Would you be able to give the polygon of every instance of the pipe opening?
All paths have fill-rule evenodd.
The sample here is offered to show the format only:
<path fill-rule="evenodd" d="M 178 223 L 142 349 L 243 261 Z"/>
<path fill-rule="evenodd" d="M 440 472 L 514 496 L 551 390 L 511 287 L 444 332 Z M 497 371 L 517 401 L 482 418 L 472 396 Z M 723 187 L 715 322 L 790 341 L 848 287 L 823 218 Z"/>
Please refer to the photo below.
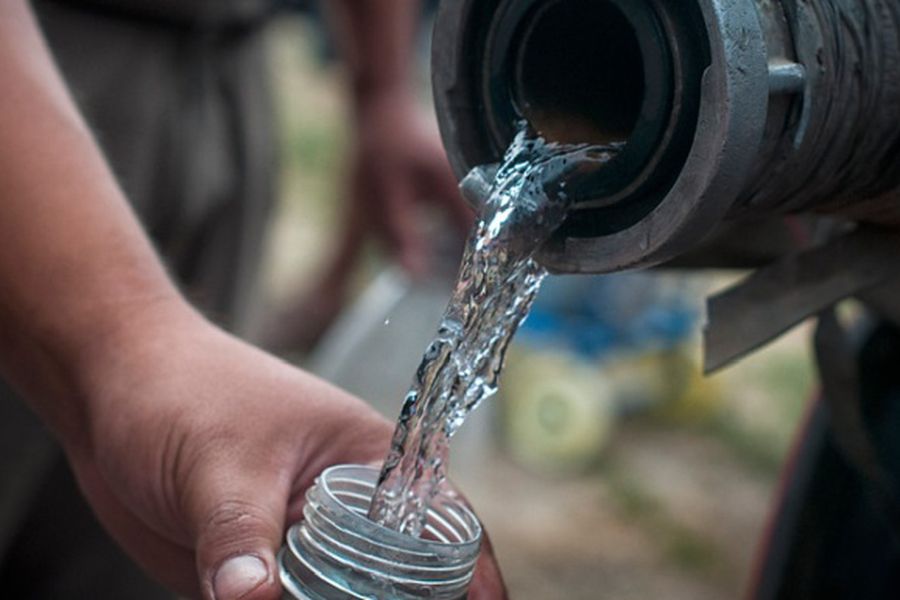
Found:
<path fill-rule="evenodd" d="M 524 32 L 517 61 L 515 102 L 519 111 L 543 137 L 553 141 L 568 143 L 588 142 L 602 144 L 627 141 L 633 134 L 641 116 L 646 94 L 645 60 L 638 31 L 626 15 L 614 2 L 606 0 L 560 0 L 538 11 Z"/>
<path fill-rule="evenodd" d="M 488 143 L 474 148 L 490 147 L 490 156 L 469 160 L 470 165 L 498 161 L 525 120 L 533 131 L 551 142 L 599 145 L 624 144 L 617 156 L 604 165 L 581 164 L 567 181 L 566 192 L 574 207 L 557 235 L 564 238 L 599 237 L 627 230 L 652 213 L 675 183 L 690 152 L 696 130 L 703 72 L 709 65 L 709 43 L 701 8 L 694 0 L 674 3 L 668 0 L 504 0 L 490 15 L 490 22 L 483 30 L 484 50 L 471 55 L 478 58 L 469 81 L 481 91 L 479 101 L 466 104 L 474 117 L 472 131 Z M 460 90 L 456 81 L 453 101 L 458 101 Z"/>

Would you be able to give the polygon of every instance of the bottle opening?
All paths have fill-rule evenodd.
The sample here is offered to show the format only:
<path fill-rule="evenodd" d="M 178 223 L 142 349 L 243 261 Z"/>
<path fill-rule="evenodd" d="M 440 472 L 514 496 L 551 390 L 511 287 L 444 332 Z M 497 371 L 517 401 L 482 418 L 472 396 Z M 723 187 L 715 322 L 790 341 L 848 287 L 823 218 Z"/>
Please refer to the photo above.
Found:
<path fill-rule="evenodd" d="M 633 134 L 644 107 L 646 91 L 644 55 L 636 26 L 615 2 L 599 0 L 560 0 L 538 9 L 524 32 L 516 68 L 518 110 L 544 138 L 554 141 L 568 143 L 588 142 L 602 144 L 626 142 Z"/>
<path fill-rule="evenodd" d="M 398 600 L 460 600 L 465 597 L 479 555 L 482 532 L 478 519 L 454 494 L 439 494 L 430 505 L 427 524 L 422 537 L 412 537 L 379 525 L 366 517 L 379 474 L 379 469 L 363 466 L 343 465 L 326 469 L 307 493 L 303 520 L 289 529 L 285 545 L 279 554 L 280 576 L 287 598 L 323 600 L 357 598 L 390 598 Z"/>

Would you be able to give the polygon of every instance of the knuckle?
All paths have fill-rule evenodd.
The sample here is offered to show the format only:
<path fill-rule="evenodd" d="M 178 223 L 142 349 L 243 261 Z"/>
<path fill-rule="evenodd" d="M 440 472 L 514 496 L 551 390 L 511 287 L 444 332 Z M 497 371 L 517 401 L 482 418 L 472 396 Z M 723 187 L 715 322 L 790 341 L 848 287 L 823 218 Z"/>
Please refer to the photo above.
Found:
<path fill-rule="evenodd" d="M 198 562 L 206 568 L 211 568 L 222 563 L 227 557 L 239 555 L 254 554 L 260 557 L 272 549 L 281 535 L 280 527 L 270 515 L 260 506 L 254 502 L 238 500 L 228 500 L 220 503 L 207 515 L 200 528 L 195 547 Z"/>
<path fill-rule="evenodd" d="M 202 526 L 202 530 L 210 535 L 219 532 L 228 532 L 230 536 L 240 532 L 257 532 L 262 527 L 269 529 L 276 526 L 271 517 L 265 509 L 253 502 L 238 500 L 227 500 L 218 504 L 207 517 Z"/>
<path fill-rule="evenodd" d="M 198 557 L 205 562 L 215 562 L 227 555 L 256 551 L 274 544 L 281 536 L 281 524 L 259 506 L 251 502 L 239 501 L 225 501 L 218 505 L 204 520 L 196 538 Z"/>

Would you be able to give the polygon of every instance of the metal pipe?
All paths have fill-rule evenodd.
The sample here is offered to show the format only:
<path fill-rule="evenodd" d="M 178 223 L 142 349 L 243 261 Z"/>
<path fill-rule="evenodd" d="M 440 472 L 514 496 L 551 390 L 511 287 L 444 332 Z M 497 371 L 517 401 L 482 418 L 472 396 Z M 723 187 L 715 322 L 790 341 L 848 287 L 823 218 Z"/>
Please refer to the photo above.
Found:
<path fill-rule="evenodd" d="M 888 226 L 900 226 L 900 2 L 893 0 L 447 0 L 439 9 L 434 40 L 434 92 L 444 141 L 456 173 L 462 180 L 473 168 L 498 162 L 523 118 L 545 138 L 565 142 L 625 142 L 623 153 L 580 186 L 576 204 L 562 229 L 540 256 L 551 269 L 568 272 L 603 272 L 662 263 L 683 254 L 729 223 L 791 213 L 812 213 Z"/>

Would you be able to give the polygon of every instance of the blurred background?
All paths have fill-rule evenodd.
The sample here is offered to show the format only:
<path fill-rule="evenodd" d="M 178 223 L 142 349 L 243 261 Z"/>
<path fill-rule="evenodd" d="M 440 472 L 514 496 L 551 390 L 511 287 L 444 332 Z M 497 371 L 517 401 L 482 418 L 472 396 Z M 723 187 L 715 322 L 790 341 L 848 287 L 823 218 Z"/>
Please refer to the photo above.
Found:
<path fill-rule="evenodd" d="M 738 597 L 746 586 L 783 462 L 815 384 L 804 328 L 725 372 L 706 379 L 700 375 L 700 335 L 705 295 L 740 278 L 740 273 L 661 273 L 602 277 L 555 277 L 549 280 L 532 315 L 511 350 L 501 394 L 479 409 L 452 443 L 452 475 L 475 506 L 490 533 L 513 598 L 523 600 L 552 598 L 621 600 L 655 598 L 702 600 Z M 341 68 L 314 13 L 297 11 L 275 22 L 270 50 L 277 96 L 282 157 L 280 198 L 268 240 L 262 275 L 264 299 L 257 305 L 258 338 L 272 342 L 272 321 L 311 294 L 338 249 L 346 175 L 344 160 L 350 134 Z M 313 333 L 272 343 L 289 359 L 364 397 L 393 421 L 414 371 L 446 305 L 459 256 L 460 239 L 438 219 L 425 219 L 435 246 L 428 275 L 411 280 L 374 246 L 365 246 L 351 274 L 346 296 L 319 298 Z M 421 102 L 429 107 L 427 67 L 427 18 L 421 42 Z"/>

